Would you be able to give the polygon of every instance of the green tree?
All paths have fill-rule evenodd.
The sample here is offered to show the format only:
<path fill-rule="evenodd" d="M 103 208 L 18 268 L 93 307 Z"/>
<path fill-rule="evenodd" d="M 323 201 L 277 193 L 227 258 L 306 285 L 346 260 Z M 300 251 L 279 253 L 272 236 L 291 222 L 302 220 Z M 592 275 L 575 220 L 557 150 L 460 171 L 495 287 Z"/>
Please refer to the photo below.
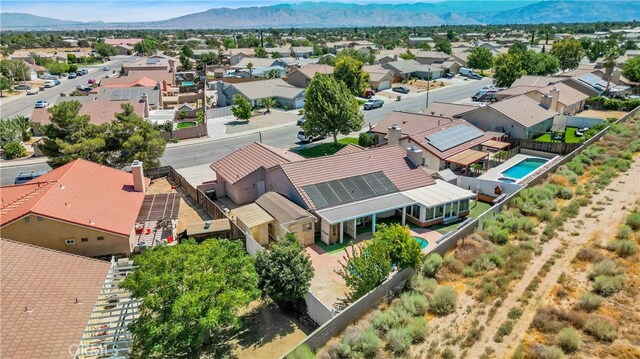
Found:
<path fill-rule="evenodd" d="M 181 49 L 181 54 L 182 54 L 188 58 L 193 58 L 194 54 L 194 52 L 192 48 L 187 44 L 184 44 Z"/>
<path fill-rule="evenodd" d="M 267 78 L 272 79 L 279 78 L 279 73 L 277 69 L 271 69 L 267 71 Z"/>
<path fill-rule="evenodd" d="M 283 56 L 280 52 L 276 51 L 273 51 L 271 54 L 271 58 L 274 59 L 282 58 Z"/>
<path fill-rule="evenodd" d="M 345 84 L 353 96 L 361 96 L 368 85 L 369 78 L 369 74 L 363 71 L 363 63 L 351 57 L 344 57 L 337 60 L 333 75 L 339 81 Z"/>
<path fill-rule="evenodd" d="M 27 154 L 26 150 L 22 144 L 17 141 L 13 141 L 8 143 L 3 146 L 4 154 L 7 159 L 14 159 L 23 157 L 27 156 Z"/>
<path fill-rule="evenodd" d="M 18 115 L 13 118 L 12 117 L 12 122 L 14 122 L 16 127 L 18 128 L 20 132 L 20 136 L 22 141 L 29 141 L 31 138 L 31 122 L 26 117 L 21 115 Z"/>
<path fill-rule="evenodd" d="M 7 143 L 12 142 L 19 142 L 23 141 L 24 136 L 23 127 L 24 125 L 19 121 L 27 121 L 23 116 L 18 116 L 8 119 L 0 120 L 0 147 L 4 147 Z"/>
<path fill-rule="evenodd" d="M 270 113 L 270 109 L 274 107 L 276 104 L 276 100 L 273 98 L 269 97 L 261 100 L 261 105 L 266 109 L 266 113 Z"/>
<path fill-rule="evenodd" d="M 509 47 L 508 52 L 510 54 L 514 54 L 518 53 L 522 55 L 527 51 L 528 51 L 527 45 L 524 43 L 520 41 L 514 41 L 514 43 Z"/>
<path fill-rule="evenodd" d="M 75 55 L 70 53 L 68 53 L 67 56 L 67 63 L 77 63 L 77 59 Z"/>
<path fill-rule="evenodd" d="M 251 118 L 252 114 L 252 108 L 251 104 L 248 99 L 244 96 L 240 94 L 236 94 L 233 98 L 233 105 L 231 108 L 233 115 L 238 119 L 247 121 Z"/>
<path fill-rule="evenodd" d="M 493 57 L 490 50 L 486 48 L 482 47 L 477 47 L 472 49 L 468 57 L 468 66 L 474 69 L 480 69 L 482 75 L 484 70 L 490 69 L 492 65 L 492 61 Z"/>
<path fill-rule="evenodd" d="M 294 303 L 303 299 L 310 286 L 311 280 L 314 275 L 314 269 L 310 259 L 302 247 L 293 233 L 289 233 L 282 239 L 272 246 L 271 249 L 259 252 L 256 261 L 256 268 L 259 278 L 258 287 L 262 292 L 263 296 L 268 296 L 276 302 L 285 303 Z"/>
<path fill-rule="evenodd" d="M 354 301 L 374 289 L 387 278 L 390 272 L 392 263 L 389 256 L 387 244 L 380 242 L 374 241 L 361 246 L 352 246 L 350 251 L 346 250 L 345 261 L 339 260 L 341 268 L 335 272 L 342 277 L 350 291 L 347 295 L 347 300 Z"/>
<path fill-rule="evenodd" d="M 236 45 L 234 40 L 230 37 L 225 37 L 225 38 L 223 41 L 223 45 L 227 50 L 232 48 L 236 48 Z"/>
<path fill-rule="evenodd" d="M 65 73 L 69 71 L 69 67 L 67 64 L 58 62 L 56 61 L 49 61 L 45 66 L 45 67 L 50 74 L 60 74 Z"/>
<path fill-rule="evenodd" d="M 387 245 L 391 263 L 401 269 L 409 267 L 420 268 L 422 261 L 423 254 L 419 243 L 412 238 L 408 227 L 395 224 L 388 226 L 385 223 L 377 226 L 376 231 L 373 236 L 373 241 L 378 241 Z"/>
<path fill-rule="evenodd" d="M 193 67 L 193 65 L 189 57 L 182 53 L 179 58 L 180 60 L 181 68 L 186 71 L 191 70 Z"/>
<path fill-rule="evenodd" d="M 152 38 L 146 38 L 141 41 L 135 44 L 134 46 L 134 50 L 139 53 L 148 56 L 155 54 L 157 50 L 159 45 L 158 41 Z"/>
<path fill-rule="evenodd" d="M 558 58 L 560 67 L 563 71 L 577 68 L 581 59 L 583 52 L 581 44 L 577 41 L 573 39 L 566 39 L 561 41 L 554 43 L 550 52 L 550 54 Z"/>
<path fill-rule="evenodd" d="M 249 77 L 252 78 L 253 74 L 254 63 L 250 62 L 246 65 L 247 70 L 249 70 Z"/>
<path fill-rule="evenodd" d="M 539 75 L 543 76 L 555 74 L 559 68 L 559 62 L 557 58 L 547 53 L 536 53 L 532 50 L 528 50 L 525 54 L 523 58 L 524 63 L 523 66 L 528 75 Z"/>
<path fill-rule="evenodd" d="M 10 90 L 12 86 L 12 82 L 7 77 L 1 76 L 0 77 L 0 97 L 3 97 L 3 91 Z"/>
<path fill-rule="evenodd" d="M 0 73 L 7 78 L 8 78 L 11 83 L 18 81 L 24 81 L 29 80 L 30 74 L 30 69 L 26 64 L 21 61 L 15 60 L 0 60 Z"/>
<path fill-rule="evenodd" d="M 218 239 L 209 239 L 197 245 L 192 239 L 175 246 L 159 246 L 145 251 L 134 259 L 136 266 L 120 286 L 129 291 L 132 297 L 142 300 L 139 309 L 140 316 L 128 327 L 133 336 L 132 358 L 193 356 L 197 357 L 202 347 L 224 328 L 238 323 L 238 310 L 245 307 L 252 301 L 258 298 L 261 292 L 257 289 L 258 279 L 252 258 L 245 252 L 241 242 Z"/>
<path fill-rule="evenodd" d="M 435 47 L 436 51 L 440 51 L 445 53 L 447 54 L 451 54 L 452 52 L 452 47 L 450 42 L 446 40 L 442 39 L 440 39 L 436 41 Z"/>
<path fill-rule="evenodd" d="M 508 87 L 518 78 L 526 74 L 526 72 L 523 67 L 522 57 L 519 53 L 514 54 L 506 53 L 504 54 L 500 54 L 494 57 L 493 65 L 494 75 L 494 83 L 500 87 Z"/>
<path fill-rule="evenodd" d="M 640 82 L 640 57 L 637 56 L 630 59 L 623 65 L 623 69 L 622 74 L 631 81 Z"/>
<path fill-rule="evenodd" d="M 406 60 L 410 60 L 415 59 L 415 54 L 413 54 L 408 48 L 407 51 L 398 55 L 401 59 Z"/>
<path fill-rule="evenodd" d="M 302 127 L 305 132 L 308 136 L 316 137 L 331 134 L 334 140 L 334 144 L 337 144 L 337 135 L 340 134 L 346 135 L 354 131 L 360 130 L 364 124 L 363 116 L 359 109 L 359 104 L 342 81 L 337 81 L 334 77 L 323 74 L 316 74 L 307 88 L 304 109 L 305 116 L 306 120 Z"/>
<path fill-rule="evenodd" d="M 613 72 L 616 66 L 616 61 L 618 54 L 616 49 L 612 49 L 605 55 L 604 60 L 603 67 L 605 70 L 605 76 L 607 80 L 607 84 L 604 93 L 608 95 L 611 80 Z"/>
<path fill-rule="evenodd" d="M 255 52 L 255 56 L 258 58 L 266 58 L 268 57 L 268 53 L 266 51 L 263 47 L 258 47 L 254 49 Z"/>
<path fill-rule="evenodd" d="M 353 48 L 347 48 L 338 53 L 336 60 L 346 57 L 350 57 L 355 59 L 363 63 L 368 64 L 375 64 L 375 57 L 372 53 L 366 54 L 358 51 Z"/>
<path fill-rule="evenodd" d="M 98 54 L 102 57 L 107 57 L 116 55 L 117 51 L 113 46 L 107 44 L 102 40 L 99 41 L 94 44 L 94 48 Z"/>

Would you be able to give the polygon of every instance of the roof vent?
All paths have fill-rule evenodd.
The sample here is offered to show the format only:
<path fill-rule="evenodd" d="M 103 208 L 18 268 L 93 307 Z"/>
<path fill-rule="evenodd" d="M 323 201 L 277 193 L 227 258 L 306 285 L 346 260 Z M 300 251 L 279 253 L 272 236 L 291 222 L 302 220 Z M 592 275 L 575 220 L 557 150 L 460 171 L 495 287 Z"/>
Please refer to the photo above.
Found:
<path fill-rule="evenodd" d="M 60 184 L 59 188 L 62 190 L 66 189 L 64 188 L 66 187 L 62 184 Z"/>
<path fill-rule="evenodd" d="M 33 308 L 29 309 L 29 308 L 25 306 L 24 313 L 28 313 L 26 314 L 30 315 L 32 314 L 34 310 Z"/>
<path fill-rule="evenodd" d="M 95 222 L 93 220 L 89 219 L 89 224 L 91 225 L 95 225 Z"/>

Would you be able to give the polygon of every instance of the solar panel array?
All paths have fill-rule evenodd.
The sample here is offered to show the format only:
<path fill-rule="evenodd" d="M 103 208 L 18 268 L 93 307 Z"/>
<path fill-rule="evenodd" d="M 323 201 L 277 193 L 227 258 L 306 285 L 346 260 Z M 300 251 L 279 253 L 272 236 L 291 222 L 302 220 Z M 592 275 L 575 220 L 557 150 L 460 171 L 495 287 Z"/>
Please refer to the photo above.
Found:
<path fill-rule="evenodd" d="M 482 136 L 483 132 L 476 128 L 463 125 L 458 125 L 425 137 L 429 142 L 429 143 L 440 151 L 445 151 L 454 147 Z"/>
<path fill-rule="evenodd" d="M 110 98 L 113 101 L 136 100 L 140 100 L 143 94 L 148 93 L 147 89 L 143 87 L 132 87 L 130 88 L 117 88 L 111 91 Z"/>
<path fill-rule="evenodd" d="M 361 175 L 304 186 L 304 190 L 318 209 L 348 203 L 399 191 L 397 188 L 382 171 L 372 173 Z"/>

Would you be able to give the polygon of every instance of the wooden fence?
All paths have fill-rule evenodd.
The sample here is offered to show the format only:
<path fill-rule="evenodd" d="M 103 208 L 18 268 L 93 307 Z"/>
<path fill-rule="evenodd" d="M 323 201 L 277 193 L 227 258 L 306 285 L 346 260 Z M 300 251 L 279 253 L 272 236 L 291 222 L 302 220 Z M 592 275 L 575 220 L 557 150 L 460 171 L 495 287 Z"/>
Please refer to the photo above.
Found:
<path fill-rule="evenodd" d="M 513 147 L 520 147 L 523 149 L 528 149 L 545 152 L 560 154 L 565 155 L 570 153 L 581 147 L 580 143 L 549 142 L 540 142 L 533 140 L 529 139 L 525 139 L 507 138 L 507 140 L 511 145 Z"/>

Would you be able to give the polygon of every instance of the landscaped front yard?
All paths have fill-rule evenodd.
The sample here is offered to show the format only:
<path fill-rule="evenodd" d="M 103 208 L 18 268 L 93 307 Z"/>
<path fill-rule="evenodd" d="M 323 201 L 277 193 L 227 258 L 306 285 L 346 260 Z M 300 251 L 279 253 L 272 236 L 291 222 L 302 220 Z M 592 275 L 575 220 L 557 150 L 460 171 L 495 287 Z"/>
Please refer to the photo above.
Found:
<path fill-rule="evenodd" d="M 353 137 L 348 137 L 338 140 L 338 145 L 331 142 L 327 143 L 323 143 L 316 145 L 311 145 L 307 147 L 298 149 L 293 149 L 293 151 L 304 157 L 310 158 L 319 157 L 330 155 L 334 154 L 340 150 L 344 147 L 349 144 L 358 144 L 358 139 Z"/>

